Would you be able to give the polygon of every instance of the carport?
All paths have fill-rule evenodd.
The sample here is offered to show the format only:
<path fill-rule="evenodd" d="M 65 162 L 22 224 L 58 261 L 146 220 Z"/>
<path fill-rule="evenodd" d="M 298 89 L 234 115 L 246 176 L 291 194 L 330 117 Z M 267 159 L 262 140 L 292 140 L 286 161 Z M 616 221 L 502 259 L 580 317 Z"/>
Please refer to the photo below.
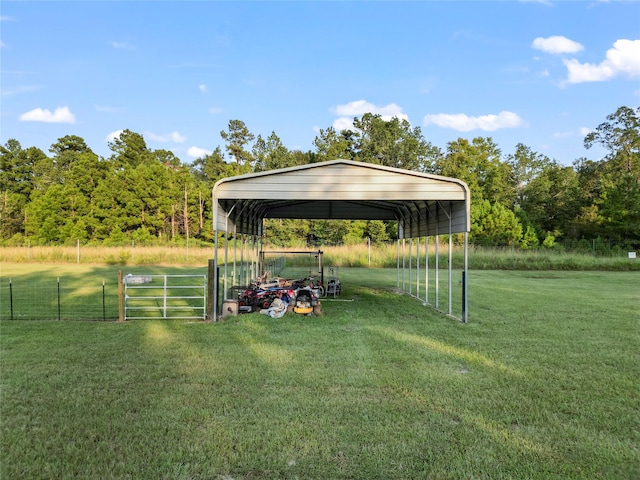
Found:
<path fill-rule="evenodd" d="M 468 256 L 468 233 L 470 229 L 470 197 L 467 185 L 458 179 L 349 160 L 333 160 L 287 168 L 225 178 L 218 181 L 213 187 L 214 250 L 213 269 L 224 272 L 224 293 L 228 291 L 229 270 L 231 261 L 232 281 L 246 280 L 263 272 L 257 272 L 257 253 L 262 243 L 264 219 L 392 220 L 398 223 L 398 288 L 429 305 L 427 293 L 421 298 L 420 256 L 421 248 L 426 249 L 423 270 L 428 276 L 428 259 L 429 237 L 435 237 L 436 259 L 435 272 L 437 289 L 439 272 L 438 257 L 438 235 L 448 235 L 448 279 L 449 293 L 448 310 L 440 310 L 437 294 L 434 308 L 451 316 L 452 269 L 452 234 L 464 233 L 464 265 L 462 275 L 462 311 L 459 320 L 466 323 L 468 315 L 468 289 L 467 284 Z M 224 262 L 220 264 L 218 236 L 223 231 L 225 236 Z M 229 251 L 229 234 L 235 239 L 231 260 Z M 219 299 L 218 282 L 213 285 L 213 299 Z M 209 317 L 215 321 L 219 314 L 217 304 Z M 417 253 L 417 265 L 412 265 L 414 248 Z M 428 288 L 429 280 L 426 276 L 421 288 Z M 409 282 L 404 281 L 408 272 Z"/>

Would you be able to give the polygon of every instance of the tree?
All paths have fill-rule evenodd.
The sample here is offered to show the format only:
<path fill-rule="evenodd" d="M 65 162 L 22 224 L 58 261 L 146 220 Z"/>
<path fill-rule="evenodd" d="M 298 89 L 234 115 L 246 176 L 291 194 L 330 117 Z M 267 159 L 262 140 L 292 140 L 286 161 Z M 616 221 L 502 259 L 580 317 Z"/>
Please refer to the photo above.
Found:
<path fill-rule="evenodd" d="M 385 223 L 380 220 L 368 220 L 366 226 L 365 235 L 370 238 L 371 242 L 375 244 L 381 244 L 386 242 L 389 240 L 389 236 L 387 232 Z"/>
<path fill-rule="evenodd" d="M 84 139 L 75 135 L 67 135 L 67 136 L 59 138 L 57 142 L 51 145 L 49 151 L 53 154 L 54 162 L 56 169 L 60 171 L 68 171 L 75 160 L 76 160 L 80 154 L 93 153 L 86 143 Z"/>
<path fill-rule="evenodd" d="M 170 198 L 176 193 L 171 189 L 168 168 L 158 162 L 140 164 L 134 168 L 111 171 L 108 176 L 98 187 L 95 194 L 95 214 L 98 221 L 98 237 L 107 238 L 116 227 L 126 235 L 130 235 L 144 226 L 152 236 L 157 237 L 169 232 L 172 206 L 179 201 Z"/>
<path fill-rule="evenodd" d="M 509 165 L 501 161 L 501 151 L 491 138 L 475 137 L 471 143 L 467 140 L 462 138 L 448 144 L 446 155 L 437 158 L 434 165 L 435 173 L 446 176 L 460 179 L 466 182 L 470 190 L 472 202 L 478 202 L 482 200 L 487 200 L 491 203 L 499 203 L 506 206 L 512 206 L 514 194 L 510 185 L 511 169 Z"/>
<path fill-rule="evenodd" d="M 640 179 L 640 107 L 633 108 L 622 106 L 613 114 L 607 115 L 607 121 L 602 123 L 593 131 L 586 135 L 584 142 L 585 148 L 589 149 L 596 143 L 601 144 L 608 152 L 605 158 L 609 162 L 609 168 L 616 172 L 628 174 L 638 180 Z"/>
<path fill-rule="evenodd" d="M 539 245 L 539 240 L 537 236 L 533 227 L 529 225 L 526 229 L 520 242 L 520 247 L 523 249 L 530 249 L 535 248 Z"/>
<path fill-rule="evenodd" d="M 558 236 L 568 234 L 580 212 L 578 179 L 575 170 L 571 167 L 563 166 L 551 161 L 542 171 L 539 175 L 529 182 L 525 191 L 526 195 L 523 199 L 521 207 L 534 227 L 539 238 L 543 237 L 548 232 L 557 232 Z"/>
<path fill-rule="evenodd" d="M 595 214 L 607 235 L 620 239 L 627 238 L 640 239 L 640 106 L 634 109 L 622 106 L 613 114 L 608 115 L 606 120 L 584 138 L 584 144 L 587 149 L 598 143 L 608 151 L 600 166 L 600 189 L 599 196 L 589 210 Z"/>
<path fill-rule="evenodd" d="M 36 187 L 36 173 L 41 166 L 49 160 L 42 150 L 35 147 L 24 149 L 16 139 L 9 139 L 4 146 L 0 146 L 0 238 L 7 239 L 17 234 L 25 234 L 25 228 L 26 208 Z"/>
<path fill-rule="evenodd" d="M 290 162 L 291 166 L 295 166 L 311 164 L 317 162 L 317 157 L 315 153 L 311 151 L 304 152 L 300 150 L 294 150 L 289 152 Z"/>
<path fill-rule="evenodd" d="M 134 168 L 143 163 L 147 163 L 152 159 L 151 154 L 142 135 L 126 129 L 112 141 L 107 143 L 113 153 L 111 159 L 117 168 L 131 167 Z"/>
<path fill-rule="evenodd" d="M 279 137 L 273 131 L 265 142 L 259 134 L 253 147 L 254 167 L 254 171 L 258 172 L 283 168 L 293 166 L 293 158 L 288 150 L 282 143 Z"/>
<path fill-rule="evenodd" d="M 419 127 L 412 128 L 408 121 L 394 117 L 389 120 L 385 120 L 378 114 L 365 113 L 360 119 L 354 118 L 355 137 L 356 141 L 357 160 L 398 168 L 424 172 L 432 170 L 433 161 L 441 155 L 440 150 L 432 145 L 424 139 Z"/>
<path fill-rule="evenodd" d="M 191 170 L 198 180 L 208 183 L 211 188 L 217 180 L 232 175 L 233 168 L 225 161 L 223 152 L 219 146 L 211 153 L 203 156 L 195 160 L 192 164 Z"/>
<path fill-rule="evenodd" d="M 320 129 L 319 135 L 314 140 L 314 144 L 316 148 L 316 160 L 320 162 L 323 161 L 339 159 L 353 160 L 355 156 L 355 150 L 354 135 L 352 131 L 346 130 L 338 132 L 332 127 L 325 129 Z"/>
<path fill-rule="evenodd" d="M 172 169 L 176 170 L 182 167 L 182 164 L 179 158 L 171 151 L 163 149 L 159 149 L 151 151 L 152 157 L 154 158 L 168 169 Z"/>
<path fill-rule="evenodd" d="M 93 233 L 90 213 L 91 207 L 89 198 L 83 194 L 75 184 L 71 183 L 53 184 L 44 192 L 37 192 L 28 206 L 28 216 L 26 224 L 27 233 L 40 243 L 48 243 L 52 242 L 63 243 L 69 240 L 75 241 L 79 240 L 84 241 L 89 239 Z"/>
<path fill-rule="evenodd" d="M 68 135 L 59 139 L 56 143 L 52 144 L 49 150 L 53 155 L 52 157 L 42 161 L 38 164 L 35 170 L 35 180 L 34 184 L 35 188 L 44 192 L 53 184 L 63 184 L 69 181 L 68 177 L 69 173 L 76 163 L 82 162 L 80 158 L 87 157 L 93 157 L 97 160 L 97 156 L 87 145 L 85 141 L 81 137 L 73 135 Z"/>
<path fill-rule="evenodd" d="M 228 131 L 221 131 L 220 136 L 227 142 L 226 148 L 228 152 L 235 161 L 237 174 L 248 173 L 251 167 L 251 154 L 245 147 L 254 140 L 255 136 L 250 132 L 243 121 L 239 120 L 230 120 L 228 126 Z"/>
<path fill-rule="evenodd" d="M 31 147 L 24 150 L 18 141 L 11 139 L 4 146 L 0 146 L 0 189 L 3 191 L 8 191 L 24 195 L 28 197 L 34 188 L 36 174 L 35 174 L 38 164 L 47 159 L 46 154 L 36 147 Z"/>
<path fill-rule="evenodd" d="M 513 212 L 501 204 L 497 203 L 491 204 L 487 199 L 479 202 L 474 203 L 471 208 L 471 241 L 482 245 L 499 246 L 503 246 L 514 245 L 520 242 L 522 235 L 522 226 Z"/>
<path fill-rule="evenodd" d="M 552 163 L 549 158 L 541 154 L 535 152 L 529 147 L 519 142 L 517 145 L 515 153 L 507 156 L 506 163 L 511 167 L 511 187 L 514 193 L 514 205 L 519 206 L 525 201 L 527 188 L 531 181 L 541 174 L 545 167 Z"/>

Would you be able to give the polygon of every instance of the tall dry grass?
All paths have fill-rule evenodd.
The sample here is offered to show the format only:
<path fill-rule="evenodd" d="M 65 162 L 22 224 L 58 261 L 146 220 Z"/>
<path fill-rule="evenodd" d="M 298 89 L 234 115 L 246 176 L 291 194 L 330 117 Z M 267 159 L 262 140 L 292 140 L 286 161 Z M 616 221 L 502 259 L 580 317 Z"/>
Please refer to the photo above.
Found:
<path fill-rule="evenodd" d="M 82 246 L 78 247 L 62 246 L 28 246 L 24 247 L 0 247 L 0 262 L 31 263 L 70 263 L 93 264 L 122 265 L 190 265 L 207 264 L 208 259 L 213 258 L 213 248 L 192 247 L 146 246 L 111 247 L 107 246 Z"/>
<path fill-rule="evenodd" d="M 109 265 L 205 265 L 215 256 L 213 247 L 130 246 L 126 247 L 86 246 L 75 247 L 65 246 L 28 246 L 24 247 L 0 247 L 0 262 L 23 263 L 71 263 Z M 469 247 L 469 268 L 483 270 L 581 270 L 640 271 L 640 259 L 630 259 L 626 257 L 598 257 L 587 254 L 547 250 L 496 249 L 481 247 Z M 394 268 L 398 263 L 398 253 L 401 266 L 404 258 L 405 265 L 419 261 L 424 265 L 425 259 L 425 242 L 421 239 L 418 258 L 418 245 L 415 240 L 397 244 L 370 246 L 366 244 L 323 247 L 325 266 L 385 268 Z M 461 246 L 455 245 L 452 250 L 452 265 L 456 270 L 464 267 L 464 252 Z M 287 255 L 287 265 L 306 266 L 314 261 L 308 255 Z M 448 266 L 448 244 L 440 244 L 439 249 L 439 264 L 442 269 Z M 435 243 L 430 239 L 428 254 L 431 269 L 435 264 Z M 318 251 L 316 247 L 283 249 L 278 247 L 272 250 L 285 251 Z M 218 254 L 221 264 L 225 257 L 225 248 L 220 248 Z M 233 247 L 228 250 L 229 263 L 233 261 Z M 239 262 L 241 254 L 239 248 L 235 255 Z M 272 248 L 264 247 L 267 252 Z"/>
<path fill-rule="evenodd" d="M 23 247 L 0 247 L 0 262 L 25 263 L 69 263 L 123 265 L 206 265 L 208 260 L 214 257 L 214 247 L 129 246 L 125 247 L 95 246 L 25 246 Z M 297 252 L 302 251 L 315 252 L 323 250 L 325 264 L 329 266 L 350 267 L 369 267 L 374 268 L 393 267 L 397 265 L 398 246 L 394 244 L 376 246 L 364 244 L 325 247 L 289 248 L 278 248 L 265 247 L 266 253 L 270 250 Z M 310 261 L 310 255 L 292 255 L 287 255 L 287 262 L 292 265 L 307 265 Z M 405 256 L 408 262 L 410 244 L 407 240 L 405 247 Z M 225 257 L 225 248 L 220 248 L 218 253 L 220 261 Z M 441 246 L 440 254 L 443 260 L 446 256 L 446 246 Z M 231 245 L 228 252 L 229 262 L 233 260 L 233 248 Z M 411 252 L 415 260 L 417 244 L 413 242 Z M 422 240 L 420 247 L 420 254 L 423 259 L 425 247 Z M 430 243 L 429 254 L 434 255 L 435 249 L 434 245 Z M 457 246 L 455 252 L 456 256 L 463 255 Z M 236 256 L 240 259 L 240 248 Z"/>

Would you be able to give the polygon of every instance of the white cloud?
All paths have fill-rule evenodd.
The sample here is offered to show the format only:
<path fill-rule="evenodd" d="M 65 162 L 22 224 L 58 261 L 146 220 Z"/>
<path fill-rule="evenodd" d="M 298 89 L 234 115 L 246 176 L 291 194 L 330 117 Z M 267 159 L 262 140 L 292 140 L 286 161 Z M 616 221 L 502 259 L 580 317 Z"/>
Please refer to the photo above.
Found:
<path fill-rule="evenodd" d="M 9 96 L 16 95 L 24 93 L 27 93 L 38 90 L 42 88 L 41 86 L 33 86 L 25 85 L 23 86 L 19 86 L 12 89 L 6 90 L 2 90 L 1 95 L 4 96 Z"/>
<path fill-rule="evenodd" d="M 30 121 L 52 123 L 75 123 L 75 117 L 68 107 L 64 106 L 56 109 L 53 113 L 49 110 L 38 108 L 22 114 L 19 118 L 20 121 Z"/>
<path fill-rule="evenodd" d="M 199 147 L 193 146 L 187 149 L 187 155 L 193 158 L 201 158 L 212 153 L 212 151 L 201 148 Z"/>
<path fill-rule="evenodd" d="M 572 131 L 566 131 L 564 132 L 557 132 L 553 134 L 553 138 L 563 138 L 575 136 L 573 135 L 576 134 Z"/>
<path fill-rule="evenodd" d="M 209 109 L 209 113 L 212 114 L 218 114 L 223 112 L 223 109 L 219 107 L 213 107 Z"/>
<path fill-rule="evenodd" d="M 585 48 L 580 43 L 573 41 L 563 36 L 550 36 L 552 37 L 545 38 L 539 37 L 534 40 L 531 47 L 545 52 L 553 54 L 576 53 L 583 50 Z"/>
<path fill-rule="evenodd" d="M 360 116 L 366 113 L 379 114 L 384 120 L 389 120 L 393 117 L 408 119 L 407 115 L 402 112 L 402 108 L 394 103 L 381 107 L 375 105 L 364 100 L 357 100 L 344 105 L 337 105 L 334 110 L 337 115 L 342 116 Z"/>
<path fill-rule="evenodd" d="M 431 114 L 425 115 L 423 123 L 425 127 L 431 124 L 460 131 L 469 131 L 477 129 L 488 131 L 494 131 L 505 128 L 512 128 L 527 125 L 517 114 L 507 111 L 502 111 L 496 115 L 492 114 L 472 117 L 462 113 L 458 114 Z"/>
<path fill-rule="evenodd" d="M 336 131 L 341 132 L 339 131 L 353 129 L 353 119 L 348 117 L 340 117 L 336 119 L 335 119 L 333 123 L 333 127 Z"/>
<path fill-rule="evenodd" d="M 200 84 L 199 87 L 198 87 L 201 92 L 206 93 L 207 91 L 207 86 L 204 84 Z"/>
<path fill-rule="evenodd" d="M 96 111 L 104 113 L 118 113 L 122 111 L 122 109 L 117 107 L 106 106 L 102 105 L 96 105 L 95 107 Z"/>
<path fill-rule="evenodd" d="M 581 127 L 579 131 L 581 136 L 585 136 L 591 133 L 592 129 L 591 129 L 587 127 Z"/>
<path fill-rule="evenodd" d="M 606 52 L 606 58 L 600 64 L 582 63 L 575 59 L 566 60 L 563 62 L 567 68 L 568 72 L 567 82 L 574 84 L 578 83 L 604 81 L 611 79 L 619 75 L 625 75 L 631 78 L 640 78 L 640 40 L 636 40 L 620 39 L 615 42 L 612 48 Z"/>
<path fill-rule="evenodd" d="M 123 131 L 122 129 L 115 131 L 108 134 L 105 140 L 108 142 L 113 142 L 118 138 L 119 138 Z"/>
<path fill-rule="evenodd" d="M 381 107 L 375 105 L 364 100 L 356 100 L 343 105 L 339 105 L 329 110 L 340 116 L 333 123 L 333 127 L 338 131 L 353 128 L 353 117 L 361 116 L 367 113 L 378 114 L 383 120 L 388 121 L 395 117 L 408 121 L 408 116 L 403 112 L 401 107 L 394 103 L 389 104 Z"/>
<path fill-rule="evenodd" d="M 151 140 L 159 142 L 168 142 L 170 141 L 178 143 L 184 143 L 187 139 L 187 137 L 183 135 L 176 131 L 161 135 L 157 135 L 148 131 L 146 134 Z"/>
<path fill-rule="evenodd" d="M 132 50 L 136 49 L 136 47 L 126 42 L 121 42 L 113 41 L 112 43 L 112 47 L 116 49 L 125 49 Z"/>

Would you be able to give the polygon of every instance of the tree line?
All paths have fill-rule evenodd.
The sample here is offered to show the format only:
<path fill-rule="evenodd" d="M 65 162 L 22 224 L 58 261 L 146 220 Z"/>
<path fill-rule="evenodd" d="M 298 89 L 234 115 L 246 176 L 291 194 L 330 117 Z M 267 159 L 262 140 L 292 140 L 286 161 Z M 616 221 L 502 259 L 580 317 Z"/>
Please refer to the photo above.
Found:
<path fill-rule="evenodd" d="M 338 131 L 332 127 L 320 130 L 313 143 L 314 151 L 288 150 L 274 131 L 266 138 L 253 135 L 242 120 L 230 120 L 226 131 L 219 132 L 225 144 L 189 164 L 184 162 L 169 150 L 150 150 L 141 134 L 126 129 L 108 145 L 112 155 L 105 158 L 96 155 L 81 137 L 69 134 L 50 146 L 48 154 L 35 147 L 23 148 L 17 139 L 9 139 L 0 149 L 0 245 L 43 244 L 122 244 L 133 241 L 142 244 L 182 243 L 186 240 L 208 242 L 213 238 L 211 193 L 214 182 L 225 177 L 337 159 L 348 159 L 462 179 L 471 190 L 472 243 L 499 246 L 510 245 L 525 249 L 604 238 L 619 242 L 640 243 L 640 109 L 622 106 L 583 139 L 585 147 L 603 146 L 607 155 L 597 160 L 578 158 L 568 167 L 519 143 L 513 153 L 505 154 L 490 137 L 460 138 L 447 144 L 445 152 L 426 141 L 419 127 L 412 127 L 408 121 L 396 118 L 386 121 L 379 115 L 368 113 L 354 119 L 354 129 Z M 359 243 L 368 238 L 377 243 L 396 239 L 395 224 L 376 221 L 343 221 L 267 220 L 265 231 L 268 243 L 278 245 Z"/>

